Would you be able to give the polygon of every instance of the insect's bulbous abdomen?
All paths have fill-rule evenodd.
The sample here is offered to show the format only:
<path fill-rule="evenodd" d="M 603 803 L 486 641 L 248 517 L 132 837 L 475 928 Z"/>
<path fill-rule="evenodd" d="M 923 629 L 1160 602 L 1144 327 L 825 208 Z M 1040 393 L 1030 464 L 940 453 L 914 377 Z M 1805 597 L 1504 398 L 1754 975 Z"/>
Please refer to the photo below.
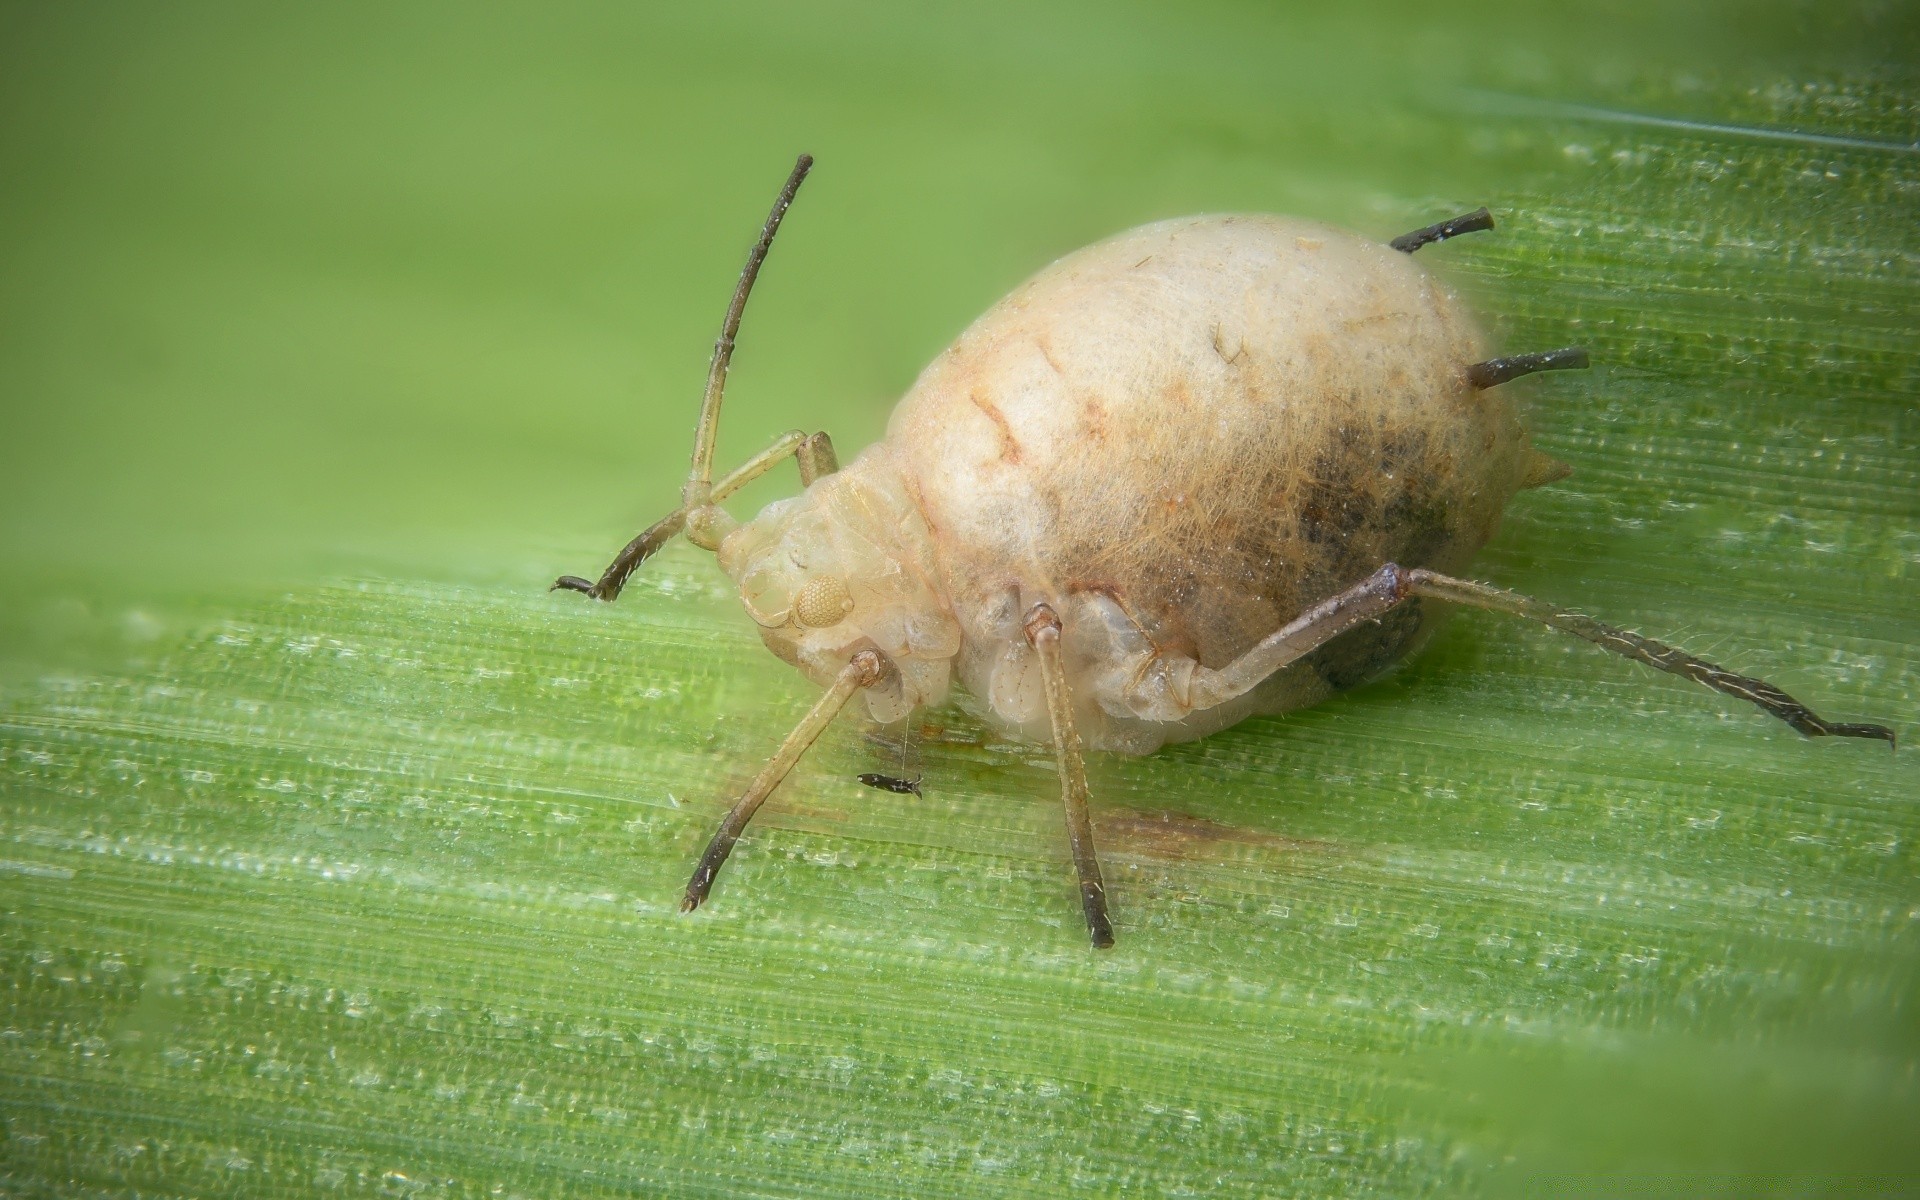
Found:
<path fill-rule="evenodd" d="M 933 536 L 882 444 L 869 449 L 842 470 L 818 479 L 803 494 L 771 504 L 760 515 L 727 536 L 719 550 L 719 564 L 739 587 L 744 606 L 759 626 L 768 648 L 824 685 L 832 682 L 856 651 L 869 644 L 880 649 L 897 669 L 865 692 L 871 716 L 884 723 L 901 719 L 917 705 L 940 703 L 948 691 L 952 661 L 960 649 L 961 629 L 947 608 L 932 558 Z"/>
<path fill-rule="evenodd" d="M 965 636 L 959 672 L 1004 724 L 1035 738 L 1046 732 L 1037 665 L 1019 629 L 1025 607 L 1045 599 L 1064 623 L 1062 644 L 1083 735 L 1095 746 L 1135 752 L 1206 734 L 1253 713 L 1305 706 L 1382 669 L 1421 639 L 1421 611 L 1349 632 L 1244 696 L 1205 712 L 1186 709 L 1193 666 L 1220 668 L 1313 604 L 1361 580 L 1386 562 L 1456 571 L 1492 536 L 1504 505 L 1537 462 L 1506 396 L 1470 386 L 1465 367 L 1485 355 L 1482 335 L 1459 303 L 1405 254 L 1326 227 L 1271 216 L 1174 220 L 1132 231 L 1056 262 L 988 312 L 924 372 L 889 424 L 889 444 L 935 532 L 945 592 Z"/>

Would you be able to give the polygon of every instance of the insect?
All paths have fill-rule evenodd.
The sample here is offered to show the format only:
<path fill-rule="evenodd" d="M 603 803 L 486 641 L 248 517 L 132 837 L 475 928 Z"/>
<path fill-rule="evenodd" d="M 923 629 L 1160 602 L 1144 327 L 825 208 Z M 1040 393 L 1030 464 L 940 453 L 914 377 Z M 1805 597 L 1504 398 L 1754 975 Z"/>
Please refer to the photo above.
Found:
<path fill-rule="evenodd" d="M 612 601 L 641 562 L 680 532 L 717 556 L 769 649 L 827 688 L 722 820 L 683 893 L 682 910 L 698 908 L 753 813 L 855 694 L 883 725 L 945 698 L 955 673 L 1007 733 L 1053 746 L 1086 925 L 1096 947 L 1114 942 L 1089 813 L 1083 746 L 1136 755 L 1212 733 L 1252 715 L 1299 709 L 1364 682 L 1419 646 L 1442 605 L 1465 605 L 1530 619 L 1751 703 L 1805 734 L 1895 740 L 1886 726 L 1829 722 L 1773 685 L 1549 603 L 1456 576 L 1488 540 L 1515 493 L 1563 478 L 1571 469 L 1539 452 L 1499 385 L 1533 372 L 1587 366 L 1583 349 L 1490 358 L 1472 316 L 1412 258 L 1420 247 L 1493 227 L 1486 209 L 1381 244 L 1325 226 L 1271 215 L 1194 217 L 1151 224 L 1066 256 L 1013 291 L 928 366 L 892 414 L 885 439 L 840 468 L 827 434 L 793 432 L 716 480 L 712 463 L 724 385 L 744 307 L 776 232 L 813 161 L 802 155 L 779 195 L 738 282 L 714 350 L 680 506 L 629 543 L 595 582 L 567 575 L 553 586 Z M 790 457 L 805 489 L 740 526 L 718 503 Z"/>
<path fill-rule="evenodd" d="M 922 780 L 920 776 L 910 779 L 874 772 L 862 773 L 857 776 L 859 782 L 869 787 L 898 794 L 922 795 L 921 784 Z"/>

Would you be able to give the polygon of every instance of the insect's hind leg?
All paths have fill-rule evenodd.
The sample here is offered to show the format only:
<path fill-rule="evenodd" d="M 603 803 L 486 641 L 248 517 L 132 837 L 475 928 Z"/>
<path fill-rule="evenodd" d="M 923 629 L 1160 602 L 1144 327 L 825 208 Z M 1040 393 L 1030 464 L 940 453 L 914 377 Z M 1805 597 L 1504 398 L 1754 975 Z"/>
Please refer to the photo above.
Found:
<path fill-rule="evenodd" d="M 1879 724 L 1829 722 L 1770 682 L 1741 675 L 1667 645 L 1523 595 L 1483 583 L 1388 564 L 1364 581 L 1316 605 L 1233 661 L 1216 670 L 1193 665 L 1183 678 L 1184 694 L 1171 698 L 1188 711 L 1205 709 L 1247 693 L 1274 672 L 1361 623 L 1377 618 L 1409 597 L 1421 596 L 1527 618 L 1582 638 L 1612 652 L 1747 701 L 1809 736 L 1831 735 L 1896 741 L 1892 730 Z M 1139 703 L 1166 699 L 1157 694 L 1139 697 Z M 1141 678 L 1169 679 L 1166 672 Z"/>
<path fill-rule="evenodd" d="M 712 485 L 709 506 L 715 505 L 791 456 L 796 460 L 803 486 L 837 470 L 837 459 L 829 436 L 823 432 L 807 435 L 797 430 L 782 435 L 770 446 Z M 628 542 L 595 582 L 571 574 L 558 578 L 549 590 L 575 590 L 599 600 L 611 601 L 617 597 L 634 571 L 688 525 L 688 509 L 683 504 Z"/>
<path fill-rule="evenodd" d="M 1027 638 L 1037 652 L 1045 689 L 1071 850 L 1079 880 L 1083 911 L 1092 943 L 1096 948 L 1112 947 L 1114 940 L 1088 807 L 1088 792 L 1080 741 L 1074 722 L 1060 645 L 1061 623 L 1051 607 L 1042 602 L 1029 611 L 1025 625 Z"/>
<path fill-rule="evenodd" d="M 1177 710 L 1202 711 L 1246 694 L 1275 672 L 1363 622 L 1378 618 L 1407 598 L 1409 571 L 1389 563 L 1361 582 L 1313 606 L 1231 662 L 1215 670 L 1182 659 L 1185 671 L 1144 674 L 1140 678 L 1158 683 L 1160 691 L 1185 692 L 1171 696 Z"/>
<path fill-rule="evenodd" d="M 1741 675 L 1667 645 L 1523 595 L 1483 583 L 1453 578 L 1423 570 L 1407 571 L 1409 590 L 1414 594 L 1527 618 L 1589 641 L 1612 652 L 1747 701 L 1807 736 L 1835 736 L 1879 739 L 1895 745 L 1894 731 L 1878 724 L 1829 722 L 1777 687 L 1763 680 Z"/>

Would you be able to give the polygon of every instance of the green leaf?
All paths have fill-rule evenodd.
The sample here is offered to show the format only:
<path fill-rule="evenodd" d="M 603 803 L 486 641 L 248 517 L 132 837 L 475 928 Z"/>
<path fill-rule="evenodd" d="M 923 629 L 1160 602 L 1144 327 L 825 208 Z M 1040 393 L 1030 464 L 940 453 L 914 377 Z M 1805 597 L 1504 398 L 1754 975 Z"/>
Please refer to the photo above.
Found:
<path fill-rule="evenodd" d="M 1080 926 L 1049 751 L 993 735 L 967 697 L 925 716 L 908 746 L 843 720 L 767 804 L 700 913 L 679 915 L 677 896 L 714 823 L 815 693 L 763 650 L 706 555 L 675 545 L 612 607 L 542 590 L 561 571 L 588 571 L 674 499 L 709 343 L 743 251 L 793 151 L 820 155 L 749 313 L 720 445 L 731 460 L 790 426 L 832 429 L 845 454 L 880 434 L 889 402 L 964 321 L 1049 257 L 1134 222 L 1195 210 L 1292 210 L 1385 237 L 1487 202 L 1500 227 L 1420 252 L 1473 298 L 1509 350 L 1588 344 L 1597 369 L 1515 383 L 1571 480 L 1521 497 L 1477 573 L 1767 677 L 1826 715 L 1915 729 L 1920 545 L 1920 95 L 1911 30 L 1880 10 L 1762 8 L 1292 14 L 1224 5 L 1188 8 L 602 12 L 10 9 L 0 60 L 0 383 L 12 401 L 0 457 L 0 713 L 0 1191 L 24 1195 L 858 1195 L 1793 1194 L 1911 1188 L 1920 1111 L 1920 782 L 1908 748 L 1800 736 L 1746 706 L 1496 615 L 1462 613 L 1404 670 L 1333 703 L 1146 757 L 1093 759 L 1095 811 L 1120 944 L 1096 954 Z M 871 792 L 853 777 L 924 767 L 925 798 Z"/>

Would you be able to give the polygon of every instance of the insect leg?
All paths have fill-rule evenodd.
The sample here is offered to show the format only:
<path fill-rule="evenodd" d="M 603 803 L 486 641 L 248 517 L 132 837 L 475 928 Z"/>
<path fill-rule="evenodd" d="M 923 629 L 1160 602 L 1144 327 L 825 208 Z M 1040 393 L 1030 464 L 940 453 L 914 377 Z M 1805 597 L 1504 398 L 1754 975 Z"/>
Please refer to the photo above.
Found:
<path fill-rule="evenodd" d="M 715 878 L 747 824 L 773 789 L 779 784 L 857 690 L 878 682 L 886 671 L 879 652 L 869 649 L 856 652 L 823 696 L 809 710 L 728 813 L 713 836 L 687 886 L 681 904 L 682 912 L 694 910 L 707 898 Z"/>
<path fill-rule="evenodd" d="M 821 471 L 820 464 L 833 464 L 831 441 L 824 432 L 808 436 L 797 430 L 781 435 L 770 447 L 756 455 L 713 485 L 710 499 L 716 504 L 767 472 L 791 455 L 799 465 L 803 485 L 832 470 Z M 582 592 L 598 600 L 615 600 L 633 572 L 687 526 L 687 510 L 684 506 L 674 510 L 629 542 L 594 583 L 577 576 L 562 576 L 550 588 Z"/>
<path fill-rule="evenodd" d="M 1025 626 L 1028 639 L 1038 652 L 1053 733 L 1056 759 L 1061 780 L 1069 842 L 1079 880 L 1083 909 L 1092 943 L 1099 948 L 1110 947 L 1114 942 L 1088 807 L 1088 793 L 1079 737 L 1073 719 L 1060 648 L 1061 624 L 1051 607 L 1041 602 L 1029 611 Z"/>
<path fill-rule="evenodd" d="M 1893 730 L 1877 724 L 1829 722 L 1775 686 L 1762 680 L 1737 674 L 1672 647 L 1523 595 L 1483 583 L 1453 578 L 1423 570 L 1405 572 L 1410 593 L 1530 619 L 1584 639 L 1620 655 L 1688 679 L 1753 704 L 1807 736 L 1826 735 L 1880 739 L 1895 744 Z"/>
<path fill-rule="evenodd" d="M 1204 709 L 1249 691 L 1268 675 L 1365 620 L 1374 619 L 1409 596 L 1423 596 L 1528 618 L 1574 635 L 1619 654 L 1752 703 L 1808 736 L 1830 735 L 1895 740 L 1893 731 L 1877 724 L 1830 723 L 1775 686 L 1759 679 L 1743 676 L 1669 646 L 1561 608 L 1491 585 L 1388 564 L 1362 583 L 1316 605 L 1219 671 L 1196 666 L 1189 682 L 1190 708 Z"/>
<path fill-rule="evenodd" d="M 1463 233 L 1493 230 L 1494 223 L 1488 209 L 1483 207 L 1475 211 L 1395 238 L 1388 244 L 1394 249 L 1411 254 L 1426 245 L 1445 240 Z"/>
<path fill-rule="evenodd" d="M 1408 571 L 1389 563 L 1365 581 L 1311 607 L 1238 658 L 1218 669 L 1194 666 L 1185 700 L 1190 711 L 1207 709 L 1248 692 L 1273 673 L 1362 622 L 1377 618 L 1406 598 Z"/>

